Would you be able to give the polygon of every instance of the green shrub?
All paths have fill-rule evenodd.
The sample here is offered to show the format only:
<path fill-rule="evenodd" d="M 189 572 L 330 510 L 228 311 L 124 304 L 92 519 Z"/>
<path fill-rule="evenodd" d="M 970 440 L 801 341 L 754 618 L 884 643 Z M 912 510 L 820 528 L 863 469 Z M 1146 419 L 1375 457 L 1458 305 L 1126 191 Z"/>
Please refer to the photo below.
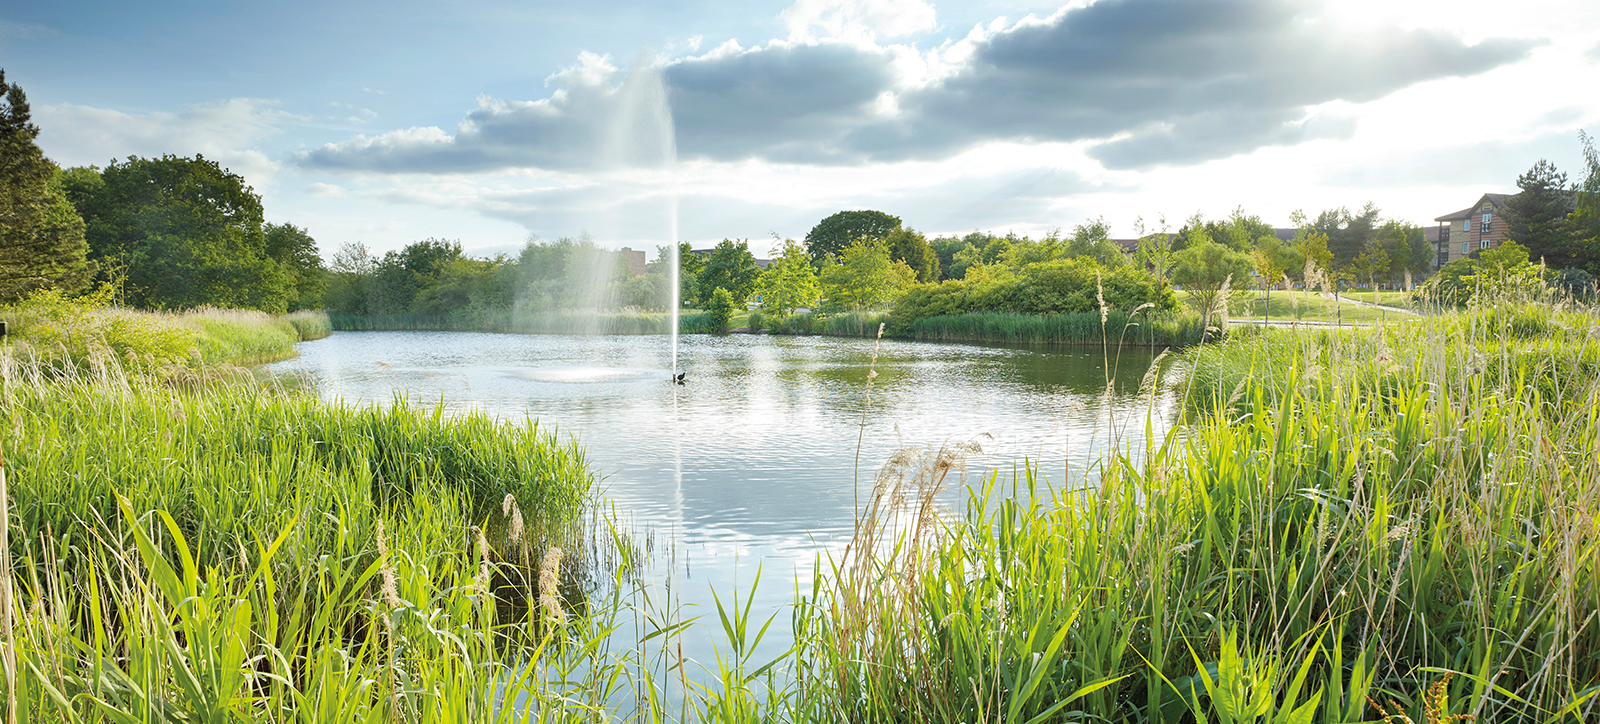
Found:
<path fill-rule="evenodd" d="M 713 292 L 706 311 L 710 316 L 709 323 L 712 331 L 719 332 L 726 331 L 734 312 L 734 297 L 728 290 L 718 286 Z"/>
<path fill-rule="evenodd" d="M 749 331 L 753 333 L 760 332 L 764 327 L 766 323 L 765 314 L 759 309 L 750 311 L 747 324 Z"/>

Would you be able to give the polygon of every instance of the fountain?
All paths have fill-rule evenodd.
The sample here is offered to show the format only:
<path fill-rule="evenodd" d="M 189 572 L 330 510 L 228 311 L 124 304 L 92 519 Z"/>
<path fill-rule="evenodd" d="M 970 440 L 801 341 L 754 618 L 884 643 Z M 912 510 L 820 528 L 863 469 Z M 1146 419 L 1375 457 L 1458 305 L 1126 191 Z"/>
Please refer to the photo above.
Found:
<path fill-rule="evenodd" d="M 652 169 L 661 172 L 667 204 L 668 257 L 669 269 L 669 343 L 671 354 L 671 373 L 675 380 L 678 373 L 678 337 L 680 298 L 677 191 L 675 178 L 676 154 L 675 128 L 667 90 L 655 57 L 649 50 L 644 50 L 617 93 L 617 102 L 606 153 L 614 167 L 625 169 Z"/>

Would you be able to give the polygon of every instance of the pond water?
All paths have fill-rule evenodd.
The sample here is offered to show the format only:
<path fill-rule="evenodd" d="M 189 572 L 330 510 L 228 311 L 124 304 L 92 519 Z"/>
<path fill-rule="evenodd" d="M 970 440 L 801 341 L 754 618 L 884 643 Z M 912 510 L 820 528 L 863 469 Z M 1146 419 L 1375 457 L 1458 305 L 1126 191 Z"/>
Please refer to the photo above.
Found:
<path fill-rule="evenodd" d="M 843 550 L 855 521 L 858 448 L 863 505 L 875 472 L 897 448 L 977 442 L 984 452 L 969 460 L 969 483 L 990 468 L 1007 473 L 1030 460 L 1050 481 L 1077 480 L 1110 444 L 1142 447 L 1147 414 L 1158 436 L 1165 432 L 1172 400 L 1138 395 L 1152 352 L 1127 348 L 1107 362 L 1099 350 L 1065 350 L 767 335 L 681 336 L 679 357 L 686 384 L 668 382 L 671 357 L 666 336 L 577 336 L 415 332 L 337 332 L 328 338 L 300 345 L 300 357 L 272 366 L 278 371 L 303 371 L 315 379 L 320 395 L 356 404 L 389 402 L 397 392 L 420 404 L 486 412 L 515 422 L 530 418 L 579 440 L 602 476 L 605 498 L 655 541 L 654 575 L 671 584 L 684 617 L 703 616 L 713 622 L 684 641 L 686 656 L 709 663 L 717 613 L 709 591 L 748 593 L 759 569 L 755 617 L 778 614 L 767 648 L 786 648 L 787 609 L 797 591 L 809 588 L 817 555 Z M 949 508 L 959 510 L 966 494 L 956 485 L 942 495 Z M 869 395 L 868 369 L 877 371 Z"/>

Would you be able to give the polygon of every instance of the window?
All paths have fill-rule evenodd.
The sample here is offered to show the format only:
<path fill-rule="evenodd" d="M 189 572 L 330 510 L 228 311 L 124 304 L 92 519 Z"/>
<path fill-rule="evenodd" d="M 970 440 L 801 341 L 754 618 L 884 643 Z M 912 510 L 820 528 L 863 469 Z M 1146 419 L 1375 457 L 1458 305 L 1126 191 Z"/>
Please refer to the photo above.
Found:
<path fill-rule="evenodd" d="M 1462 254 L 1466 255 L 1470 253 L 1470 242 L 1466 241 L 1462 241 Z"/>
<path fill-rule="evenodd" d="M 1480 239 L 1479 244 L 1479 249 L 1486 249 L 1491 248 L 1491 244 L 1490 240 L 1486 239 Z"/>
<path fill-rule="evenodd" d="M 1481 222 L 1480 233 L 1489 233 L 1491 229 L 1491 221 L 1492 215 L 1489 213 L 1483 213 Z"/>
<path fill-rule="evenodd" d="M 1471 221 L 1470 218 L 1464 218 L 1463 223 L 1462 232 L 1470 232 L 1470 225 Z"/>

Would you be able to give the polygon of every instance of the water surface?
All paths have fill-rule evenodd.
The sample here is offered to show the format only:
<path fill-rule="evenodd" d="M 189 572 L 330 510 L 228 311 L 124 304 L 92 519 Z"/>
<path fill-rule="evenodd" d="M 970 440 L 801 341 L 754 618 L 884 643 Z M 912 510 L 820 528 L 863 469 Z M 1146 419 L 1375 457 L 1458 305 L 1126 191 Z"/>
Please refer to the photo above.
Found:
<path fill-rule="evenodd" d="M 679 363 L 687 384 L 669 383 L 671 357 L 665 336 L 575 336 L 424 332 L 336 332 L 327 339 L 302 344 L 300 357 L 273 367 L 310 373 L 321 395 L 354 403 L 385 403 L 398 394 L 452 411 L 479 410 L 513 421 L 531 419 L 578 439 L 603 477 L 604 494 L 642 530 L 651 530 L 663 554 L 655 572 L 674 586 L 689 615 L 716 616 L 709 592 L 748 588 L 758 568 L 763 572 L 756 608 L 781 615 L 798 587 L 808 588 L 816 555 L 842 549 L 853 527 L 858 489 L 864 498 L 877 468 L 900 447 L 977 442 L 985 452 L 970 461 L 971 479 L 990 467 L 1006 471 L 1032 460 L 1052 482 L 1080 476 L 1109 444 L 1142 446 L 1148 412 L 1156 434 L 1163 434 L 1171 400 L 1140 397 L 1139 384 L 1151 361 L 1148 350 L 1125 350 L 1107 364 L 1100 350 L 1055 350 L 810 337 L 688 335 L 680 338 Z M 705 639 L 685 643 L 694 659 L 710 660 Z M 945 493 L 945 503 L 958 510 L 964 494 L 957 488 Z M 877 373 L 868 390 L 868 369 Z"/>

